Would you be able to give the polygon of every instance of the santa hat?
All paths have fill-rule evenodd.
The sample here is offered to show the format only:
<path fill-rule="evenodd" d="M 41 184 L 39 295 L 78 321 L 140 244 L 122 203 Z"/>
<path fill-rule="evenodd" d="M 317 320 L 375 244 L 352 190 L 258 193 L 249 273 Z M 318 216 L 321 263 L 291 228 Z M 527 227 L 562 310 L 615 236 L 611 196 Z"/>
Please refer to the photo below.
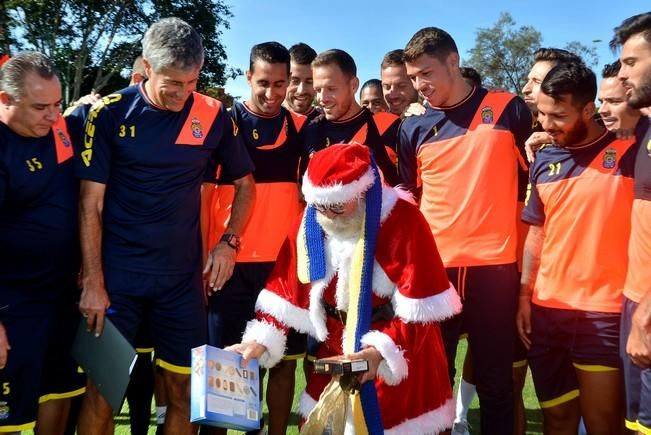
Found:
<path fill-rule="evenodd" d="M 304 178 L 303 191 L 308 206 L 305 211 L 299 230 L 297 241 L 297 272 L 299 280 L 304 283 L 312 282 L 325 278 L 324 233 L 316 218 L 315 204 L 345 203 L 365 195 L 364 214 L 362 229 L 351 264 L 349 286 L 349 302 L 348 317 L 344 330 L 343 351 L 348 355 L 362 350 L 361 338 L 370 330 L 373 298 L 372 288 L 375 251 L 380 222 L 382 195 L 382 184 L 378 168 L 371 155 L 368 147 L 356 144 L 342 144 L 332 146 L 315 154 L 310 161 Z M 360 406 L 352 406 L 356 422 L 365 427 L 367 433 L 383 433 L 382 423 L 375 385 L 372 381 L 362 384 L 360 394 L 353 398 Z"/>
<path fill-rule="evenodd" d="M 376 179 L 376 174 L 372 167 L 372 159 L 369 148 L 363 145 L 355 144 L 337 144 L 329 147 L 313 155 L 309 162 L 307 170 L 304 176 L 302 190 L 307 204 L 326 204 L 345 203 L 362 196 L 372 185 Z"/>

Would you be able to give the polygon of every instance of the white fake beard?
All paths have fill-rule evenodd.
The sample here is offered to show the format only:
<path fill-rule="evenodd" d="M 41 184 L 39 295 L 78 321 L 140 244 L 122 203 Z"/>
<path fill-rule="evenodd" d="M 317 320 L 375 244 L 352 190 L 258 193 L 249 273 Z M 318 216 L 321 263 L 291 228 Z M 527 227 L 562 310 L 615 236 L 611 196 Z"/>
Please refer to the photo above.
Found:
<path fill-rule="evenodd" d="M 317 222 L 321 225 L 327 236 L 339 239 L 357 239 L 361 236 L 362 225 L 364 217 L 365 207 L 365 200 L 360 200 L 357 207 L 353 213 L 348 216 L 336 216 L 333 218 L 329 218 L 321 213 L 316 212 Z"/>

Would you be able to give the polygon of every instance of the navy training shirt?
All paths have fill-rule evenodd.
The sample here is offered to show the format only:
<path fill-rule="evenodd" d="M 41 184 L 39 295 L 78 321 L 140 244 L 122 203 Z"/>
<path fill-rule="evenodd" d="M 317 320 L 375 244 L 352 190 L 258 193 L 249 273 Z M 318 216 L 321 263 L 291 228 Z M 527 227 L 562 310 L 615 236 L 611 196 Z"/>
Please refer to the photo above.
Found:
<path fill-rule="evenodd" d="M 84 148 L 76 165 L 78 177 L 106 185 L 103 214 L 103 259 L 105 267 L 156 274 L 177 274 L 192 273 L 201 268 L 202 257 L 200 229 L 200 191 L 203 181 L 215 182 L 217 165 L 221 165 L 223 174 L 235 180 L 252 172 L 253 165 L 226 109 L 217 102 L 219 110 L 209 129 L 205 120 L 212 117 L 192 118 L 192 136 L 200 138 L 201 144 L 176 143 L 190 113 L 195 97 L 191 96 L 179 113 L 157 107 L 148 99 L 142 85 L 129 87 L 104 98 L 93 106 L 85 127 Z"/>
<path fill-rule="evenodd" d="M 53 131 L 40 138 L 29 138 L 18 135 L 2 122 L 0 124 L 0 306 L 12 303 L 11 299 L 22 292 L 49 292 L 55 294 L 62 290 L 69 290 L 75 283 L 80 264 L 78 234 L 78 201 L 79 183 L 74 175 L 72 157 L 58 164 Z"/>

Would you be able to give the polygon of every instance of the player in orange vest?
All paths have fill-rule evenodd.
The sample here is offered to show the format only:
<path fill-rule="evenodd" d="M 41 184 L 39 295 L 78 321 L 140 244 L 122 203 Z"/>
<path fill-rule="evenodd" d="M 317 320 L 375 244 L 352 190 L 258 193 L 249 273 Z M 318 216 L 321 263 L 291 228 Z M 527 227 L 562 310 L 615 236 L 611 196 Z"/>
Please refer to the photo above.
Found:
<path fill-rule="evenodd" d="M 618 77 L 627 91 L 628 104 L 632 109 L 647 110 L 637 125 L 636 138 L 639 147 L 635 167 L 635 197 L 633 205 L 628 255 L 629 265 L 624 288 L 624 303 L 622 307 L 620 353 L 623 363 L 626 400 L 626 427 L 641 434 L 651 433 L 651 338 L 651 278 L 649 265 L 651 261 L 651 174 L 651 119 L 648 111 L 651 106 L 651 12 L 629 17 L 617 28 L 611 45 L 622 46 L 620 58 L 621 66 Z"/>

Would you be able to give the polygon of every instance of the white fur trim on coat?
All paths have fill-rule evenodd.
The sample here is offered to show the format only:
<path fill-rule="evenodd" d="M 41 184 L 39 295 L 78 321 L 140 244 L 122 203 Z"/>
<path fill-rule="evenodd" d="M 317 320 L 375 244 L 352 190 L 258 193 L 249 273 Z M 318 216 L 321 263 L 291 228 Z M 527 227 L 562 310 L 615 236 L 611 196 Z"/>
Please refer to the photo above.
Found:
<path fill-rule="evenodd" d="M 304 390 L 301 395 L 298 406 L 298 412 L 303 418 L 307 419 L 307 418 L 318 402 L 308 394 L 306 390 Z"/>
<path fill-rule="evenodd" d="M 284 332 L 273 325 L 267 322 L 254 319 L 248 322 L 245 332 L 242 338 L 242 342 L 256 342 L 265 346 L 267 349 L 259 359 L 259 364 L 265 368 L 269 368 L 274 366 L 281 360 L 285 353 L 286 345 L 286 336 Z"/>
<path fill-rule="evenodd" d="M 411 322 L 426 323 L 445 320 L 452 317 L 460 312 L 462 307 L 461 301 L 459 295 L 451 283 L 447 290 L 429 297 L 416 299 L 402 295 L 399 291 L 395 293 L 392 301 L 395 314 L 406 322 Z"/>
<path fill-rule="evenodd" d="M 337 183 L 332 185 L 322 187 L 314 185 L 310 179 L 309 174 L 309 170 L 304 174 L 302 189 L 305 199 L 308 204 L 327 204 L 346 203 L 352 200 L 360 197 L 368 190 L 375 180 L 375 175 L 371 167 L 358 179 L 345 185 L 341 183 Z"/>
<path fill-rule="evenodd" d="M 306 334 L 315 335 L 313 326 L 309 317 L 309 310 L 300 308 L 273 292 L 266 289 L 263 289 L 258 296 L 255 307 L 257 311 L 268 314 L 289 327 Z"/>
<path fill-rule="evenodd" d="M 415 418 L 407 420 L 401 424 L 385 430 L 385 435 L 435 435 L 440 433 L 447 429 L 451 428 L 455 417 L 455 404 L 454 399 L 450 398 L 440 407 L 434 410 L 430 411 Z"/>
<path fill-rule="evenodd" d="M 372 346 L 381 354 L 383 358 L 378 369 L 377 375 L 383 378 L 386 384 L 393 386 L 397 385 L 408 376 L 408 365 L 404 356 L 404 352 L 400 347 L 396 345 L 392 338 L 386 334 L 375 330 L 371 330 L 362 336 L 361 342 L 364 347 Z"/>

